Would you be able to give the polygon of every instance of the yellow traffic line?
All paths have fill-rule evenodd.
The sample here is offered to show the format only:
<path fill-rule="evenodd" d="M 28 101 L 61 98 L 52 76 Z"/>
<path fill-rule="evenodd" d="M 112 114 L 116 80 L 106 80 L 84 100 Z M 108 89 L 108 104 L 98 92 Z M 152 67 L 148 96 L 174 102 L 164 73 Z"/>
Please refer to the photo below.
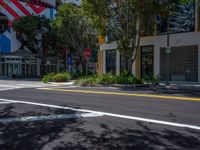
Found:
<path fill-rule="evenodd" d="M 188 97 L 172 96 L 161 95 L 149 94 L 142 94 L 130 93 L 114 92 L 97 91 L 83 90 L 76 90 L 64 89 L 46 88 L 39 88 L 45 90 L 58 91 L 67 92 L 80 93 L 95 94 L 110 95 L 126 96 L 134 96 L 141 97 L 156 98 L 170 99 L 183 100 L 198 101 L 200 101 L 200 98 Z"/>
<path fill-rule="evenodd" d="M 108 95 L 112 95 L 125 96 L 129 96 L 144 97 L 153 98 L 170 99 L 179 100 L 196 101 L 200 101 L 200 98 L 194 97 L 189 97 L 173 96 L 162 95 L 148 94 L 144 94 L 134 93 L 130 93 L 114 92 L 99 91 L 83 90 L 74 90 L 66 89 L 50 88 L 39 88 L 43 90 L 56 91 L 68 92 L 79 93 L 95 94 Z"/>

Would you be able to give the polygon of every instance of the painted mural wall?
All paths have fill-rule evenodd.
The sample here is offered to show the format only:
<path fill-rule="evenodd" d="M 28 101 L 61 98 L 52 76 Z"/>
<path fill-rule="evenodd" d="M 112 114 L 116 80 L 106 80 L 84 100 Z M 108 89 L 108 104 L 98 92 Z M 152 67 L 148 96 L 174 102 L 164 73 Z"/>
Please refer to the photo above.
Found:
<path fill-rule="evenodd" d="M 192 32 L 195 30 L 195 2 L 193 1 L 194 2 L 189 2 L 186 4 L 181 4 L 177 2 L 177 3 L 173 5 L 175 5 L 175 9 L 171 12 L 170 19 L 169 17 L 170 23 L 169 32 L 173 34 L 174 33 Z M 158 16 L 157 19 L 157 24 L 158 34 L 166 34 L 167 32 L 167 19 L 161 16 Z"/>
<path fill-rule="evenodd" d="M 0 13 L 6 16 L 8 20 L 8 24 L 9 28 L 7 28 L 4 32 L 0 34 L 0 53 L 9 53 L 18 50 L 21 45 L 21 44 L 16 38 L 16 33 L 12 28 L 12 23 L 15 19 L 19 19 L 21 17 L 25 16 L 36 15 L 45 16 L 51 19 L 53 19 L 55 18 L 56 10 L 52 8 L 48 8 L 41 6 L 35 5 L 31 3 L 27 3 L 22 1 L 16 0 L 9 0 L 11 1 L 4 0 L 0 0 Z M 1 21 L 0 23 L 1 25 Z"/>

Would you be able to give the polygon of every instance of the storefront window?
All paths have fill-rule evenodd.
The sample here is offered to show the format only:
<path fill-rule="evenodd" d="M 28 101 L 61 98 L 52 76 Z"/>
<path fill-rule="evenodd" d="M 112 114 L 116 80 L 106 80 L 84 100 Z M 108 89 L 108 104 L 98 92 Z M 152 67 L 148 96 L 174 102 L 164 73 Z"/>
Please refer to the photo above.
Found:
<path fill-rule="evenodd" d="M 142 46 L 141 49 L 141 75 L 142 77 L 146 76 L 150 76 L 153 75 L 153 57 L 154 59 L 153 55 L 154 47 L 152 46 Z"/>
<path fill-rule="evenodd" d="M 4 76 L 5 74 L 5 63 L 0 63 L 0 76 Z"/>
<path fill-rule="evenodd" d="M 0 60 L 0 76 L 14 77 L 12 76 L 15 75 L 17 77 L 21 77 L 19 76 L 26 77 L 36 77 L 37 75 L 37 59 L 25 58 L 18 57 L 12 56 L 8 56 L 4 57 L 1 57 Z"/>
<path fill-rule="evenodd" d="M 116 72 L 116 50 L 107 50 L 106 53 L 106 73 L 108 73 L 115 74 Z"/>

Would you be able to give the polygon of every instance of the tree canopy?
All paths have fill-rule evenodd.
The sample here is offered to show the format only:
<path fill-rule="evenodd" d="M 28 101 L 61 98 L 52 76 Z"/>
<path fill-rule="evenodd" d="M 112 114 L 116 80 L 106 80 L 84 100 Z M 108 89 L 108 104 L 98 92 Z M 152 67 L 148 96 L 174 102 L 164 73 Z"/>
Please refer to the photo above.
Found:
<path fill-rule="evenodd" d="M 67 46 L 67 51 L 72 53 L 74 55 L 77 67 L 75 68 L 81 67 L 80 70 L 83 70 L 85 67 L 86 61 L 85 63 L 84 55 L 84 51 L 86 48 L 90 48 L 93 52 L 96 48 L 97 38 L 95 31 L 91 26 L 89 21 L 87 17 L 82 13 L 82 9 L 80 7 L 73 4 L 64 4 L 60 6 L 58 10 L 56 19 L 53 24 L 54 26 L 57 30 L 59 35 L 65 44 L 66 48 Z"/>
<path fill-rule="evenodd" d="M 90 18 L 94 26 L 97 30 L 99 34 L 108 36 L 112 41 L 117 41 L 117 48 L 124 59 L 126 70 L 131 73 L 133 63 L 135 60 L 137 52 L 139 47 L 141 35 L 145 33 L 155 33 L 156 21 L 156 15 L 161 14 L 168 15 L 169 9 L 178 0 L 160 0 L 162 1 L 154 0 L 97 0 L 82 0 L 82 6 L 85 12 Z M 181 3 L 185 3 L 192 0 L 180 0 Z"/>
<path fill-rule="evenodd" d="M 56 31 L 51 25 L 51 20 L 45 17 L 37 16 L 26 16 L 19 19 L 20 20 L 15 20 L 13 23 L 13 27 L 17 34 L 17 37 L 18 39 L 22 44 L 20 48 L 20 49 L 24 49 L 28 48 L 34 55 L 42 61 L 42 65 L 45 65 L 46 61 L 46 58 L 50 56 L 56 56 L 58 52 L 58 48 L 60 44 L 60 43 L 57 32 Z M 45 69 L 43 69 L 43 74 L 45 73 Z"/>

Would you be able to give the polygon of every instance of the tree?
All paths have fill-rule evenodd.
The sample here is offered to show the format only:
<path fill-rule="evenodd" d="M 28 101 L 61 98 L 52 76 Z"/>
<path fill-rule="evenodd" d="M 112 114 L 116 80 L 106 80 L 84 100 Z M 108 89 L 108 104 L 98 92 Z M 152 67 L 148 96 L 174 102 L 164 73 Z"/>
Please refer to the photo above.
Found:
<path fill-rule="evenodd" d="M 156 15 L 170 11 L 168 8 L 175 2 L 178 0 L 160 0 L 160 4 L 157 0 L 98 0 L 82 0 L 82 6 L 85 11 L 85 13 L 89 16 L 92 21 L 94 26 L 98 29 L 99 34 L 104 35 L 111 36 L 113 41 L 117 41 L 117 48 L 124 59 L 125 63 L 125 70 L 129 73 L 131 73 L 132 69 L 133 62 L 135 61 L 136 57 L 139 47 L 141 34 L 144 33 L 145 25 L 149 24 L 153 25 L 147 27 L 155 32 Z M 180 0 L 182 2 L 186 2 L 190 0 Z"/>
<path fill-rule="evenodd" d="M 45 66 L 47 57 L 50 56 L 54 55 L 54 57 L 57 53 L 58 41 L 57 35 L 55 31 L 51 26 L 51 21 L 45 17 L 35 16 L 27 16 L 14 21 L 13 23 L 13 27 L 14 29 L 17 33 L 17 37 L 18 39 L 22 44 L 20 48 L 23 49 L 28 48 L 35 56 L 35 57 L 40 59 L 41 61 L 41 74 L 44 75 L 45 73 Z"/>
<path fill-rule="evenodd" d="M 58 31 L 60 37 L 67 48 L 67 51 L 72 53 L 75 57 L 74 58 L 76 66 L 77 72 L 82 72 L 82 70 L 85 70 L 86 64 L 86 62 L 84 58 L 84 49 L 86 48 L 90 48 L 91 50 L 95 50 L 97 41 L 96 34 L 92 27 L 91 26 L 89 21 L 87 17 L 82 13 L 82 9 L 80 7 L 73 4 L 64 4 L 59 7 L 59 9 L 57 15 L 57 17 L 53 24 L 54 24 L 54 26 Z"/>

